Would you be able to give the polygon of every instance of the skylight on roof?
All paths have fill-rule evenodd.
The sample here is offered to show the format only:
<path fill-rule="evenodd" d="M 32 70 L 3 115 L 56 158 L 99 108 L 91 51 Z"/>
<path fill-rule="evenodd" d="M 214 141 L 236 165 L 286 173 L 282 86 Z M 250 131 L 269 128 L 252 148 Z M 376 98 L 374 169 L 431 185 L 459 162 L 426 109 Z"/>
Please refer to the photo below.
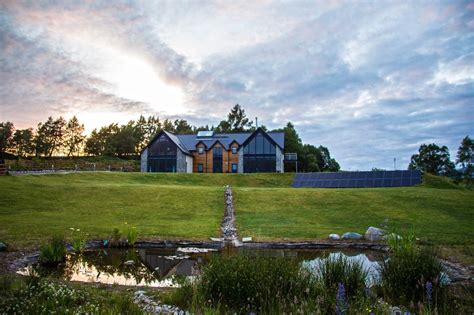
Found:
<path fill-rule="evenodd" d="M 198 138 L 211 137 L 213 136 L 214 132 L 212 131 L 199 131 L 197 135 Z"/>

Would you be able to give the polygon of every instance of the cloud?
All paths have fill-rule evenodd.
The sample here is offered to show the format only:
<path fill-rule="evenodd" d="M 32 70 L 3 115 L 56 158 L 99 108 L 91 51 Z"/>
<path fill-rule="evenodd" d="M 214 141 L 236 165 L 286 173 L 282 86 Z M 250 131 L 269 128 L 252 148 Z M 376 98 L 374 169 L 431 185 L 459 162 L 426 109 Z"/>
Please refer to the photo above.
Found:
<path fill-rule="evenodd" d="M 463 137 L 473 133 L 474 69 L 474 11 L 470 2 L 424 3 L 393 2 L 381 4 L 353 2 L 289 2 L 267 1 L 245 2 L 193 2 L 107 1 L 58 3 L 5 1 L 0 4 L 0 92 L 1 106 L 0 119 L 26 123 L 41 121 L 44 116 L 83 111 L 114 112 L 132 118 L 142 113 L 163 113 L 155 105 L 140 98 L 126 97 L 117 92 L 113 82 L 102 76 L 104 64 L 115 66 L 109 57 L 119 53 L 122 58 L 135 58 L 149 65 L 164 82 L 183 91 L 182 111 L 166 114 L 171 118 L 183 117 L 196 124 L 217 124 L 236 102 L 244 107 L 249 117 L 259 116 L 259 121 L 271 128 L 278 128 L 292 120 L 305 143 L 326 145 L 345 169 L 391 168 L 395 157 L 404 169 L 420 144 L 430 142 L 447 145 L 454 151 Z"/>

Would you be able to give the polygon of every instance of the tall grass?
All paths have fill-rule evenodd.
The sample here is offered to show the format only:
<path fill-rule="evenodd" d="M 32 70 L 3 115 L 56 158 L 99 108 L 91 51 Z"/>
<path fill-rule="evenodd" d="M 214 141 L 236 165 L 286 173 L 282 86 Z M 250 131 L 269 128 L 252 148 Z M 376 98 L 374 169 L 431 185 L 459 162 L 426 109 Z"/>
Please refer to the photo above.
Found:
<path fill-rule="evenodd" d="M 311 275 L 300 268 L 299 263 L 292 259 L 284 258 L 251 257 L 243 255 L 244 256 L 214 258 L 204 269 L 202 276 L 197 286 L 197 291 L 202 302 L 206 305 L 220 308 L 224 310 L 230 310 L 247 313 L 269 311 L 276 308 L 289 309 L 293 304 L 304 303 L 315 287 Z"/>
<path fill-rule="evenodd" d="M 342 255 L 335 256 L 330 256 L 320 262 L 318 274 L 318 281 L 322 286 L 324 291 L 329 292 L 337 292 L 340 283 L 344 285 L 347 296 L 354 296 L 362 294 L 364 291 L 368 277 L 368 271 L 363 266 L 361 262 L 348 260 L 348 258 Z"/>
<path fill-rule="evenodd" d="M 304 268 L 299 261 L 286 257 L 257 257 L 243 255 L 230 257 L 214 257 L 204 268 L 201 276 L 194 282 L 184 281 L 169 301 L 198 313 L 205 313 L 213 310 L 222 313 L 232 313 L 247 314 L 251 313 L 266 314 L 294 313 L 298 314 L 317 313 L 335 313 L 337 302 L 344 298 L 344 308 L 355 312 L 364 311 L 367 305 L 377 305 L 375 299 L 370 300 L 364 296 L 367 273 L 360 263 L 350 261 L 346 256 L 341 256 L 324 260 L 313 269 Z M 344 288 L 343 298 L 340 291 Z"/>
<path fill-rule="evenodd" d="M 56 265 L 64 261 L 66 257 L 66 252 L 65 243 L 62 237 L 58 236 L 53 236 L 49 243 L 44 245 L 40 247 L 40 253 L 39 260 L 41 264 L 48 265 Z"/>
<path fill-rule="evenodd" d="M 431 247 L 421 247 L 417 245 L 413 236 L 409 236 L 401 238 L 390 238 L 389 243 L 391 250 L 390 256 L 383 260 L 380 265 L 380 283 L 384 295 L 393 303 L 401 303 L 406 305 L 413 303 L 422 302 L 427 300 L 427 285 L 432 286 L 431 293 L 435 297 L 442 287 L 441 279 L 444 269 L 442 263 L 437 257 L 437 253 L 435 249 Z"/>

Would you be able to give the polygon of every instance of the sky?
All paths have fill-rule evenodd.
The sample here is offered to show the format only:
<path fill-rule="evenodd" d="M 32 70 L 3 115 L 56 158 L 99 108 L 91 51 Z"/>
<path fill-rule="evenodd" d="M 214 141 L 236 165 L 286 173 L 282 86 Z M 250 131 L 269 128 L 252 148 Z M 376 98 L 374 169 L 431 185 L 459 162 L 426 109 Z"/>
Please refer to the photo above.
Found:
<path fill-rule="evenodd" d="M 34 127 L 49 116 L 69 118 L 76 115 L 88 131 L 113 122 L 124 123 L 141 115 L 157 115 L 163 119 L 183 118 L 195 125 L 218 124 L 237 102 L 244 108 L 248 116 L 271 129 L 284 127 L 289 120 L 294 124 L 304 143 L 326 146 L 344 170 L 369 170 L 373 167 L 392 169 L 396 157 L 398 169 L 406 169 L 411 157 L 423 142 L 449 146 L 453 160 L 461 139 L 467 135 L 474 136 L 474 2 L 452 1 L 255 1 L 211 1 L 199 0 L 179 1 L 19 1 L 0 0 L 0 121 L 12 121 L 16 128 Z"/>

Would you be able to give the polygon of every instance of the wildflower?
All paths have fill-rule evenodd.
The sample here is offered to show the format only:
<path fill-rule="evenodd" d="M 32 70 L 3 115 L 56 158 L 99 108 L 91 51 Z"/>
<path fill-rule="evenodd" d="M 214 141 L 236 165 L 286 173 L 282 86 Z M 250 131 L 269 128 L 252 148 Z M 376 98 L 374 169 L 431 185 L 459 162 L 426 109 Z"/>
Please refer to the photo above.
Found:
<path fill-rule="evenodd" d="M 429 305 L 431 305 L 432 299 L 432 283 L 429 281 L 427 281 L 426 284 L 426 298 Z"/>
<path fill-rule="evenodd" d="M 345 288 L 343 284 L 344 283 L 339 283 L 338 286 L 338 288 L 336 300 L 336 314 L 341 315 L 346 313 L 346 305 Z"/>
<path fill-rule="evenodd" d="M 369 297 L 370 295 L 370 288 L 369 287 L 365 287 L 364 289 L 364 293 L 366 297 Z"/>

